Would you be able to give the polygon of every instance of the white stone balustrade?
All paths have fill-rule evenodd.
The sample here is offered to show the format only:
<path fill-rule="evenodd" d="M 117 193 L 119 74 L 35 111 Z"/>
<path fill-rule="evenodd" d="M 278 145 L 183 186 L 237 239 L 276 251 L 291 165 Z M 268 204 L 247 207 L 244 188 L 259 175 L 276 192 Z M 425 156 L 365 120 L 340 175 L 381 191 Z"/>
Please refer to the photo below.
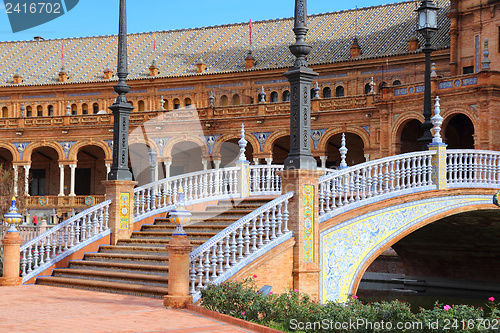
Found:
<path fill-rule="evenodd" d="M 210 239 L 190 254 L 190 263 L 191 267 L 190 276 L 190 292 L 193 296 L 195 303 L 198 298 L 200 289 L 211 283 L 219 283 L 230 277 L 226 275 L 236 265 L 242 262 L 261 249 L 274 242 L 279 242 L 284 236 L 290 236 L 291 232 L 288 228 L 289 213 L 288 208 L 289 199 L 293 196 L 294 192 L 289 192 L 264 205 L 253 212 L 241 218 Z"/>
<path fill-rule="evenodd" d="M 432 158 L 436 151 L 424 151 L 422 152 L 409 153 L 380 159 L 363 163 L 322 176 L 319 181 L 319 206 L 320 221 L 332 214 L 329 213 L 340 208 L 373 198 L 392 195 L 400 191 L 414 191 L 434 185 L 432 179 Z"/>
<path fill-rule="evenodd" d="M 70 254 L 75 252 L 103 236 L 109 234 L 110 230 L 108 226 L 109 215 L 107 210 L 112 200 L 108 200 L 100 204 L 92 207 L 72 217 L 38 236 L 21 246 L 20 250 L 21 260 L 21 274 L 24 283 L 51 266 L 56 262 Z"/>
<path fill-rule="evenodd" d="M 490 188 L 500 187 L 500 152 L 477 150 L 447 150 L 447 188 L 466 187 L 486 187 Z"/>
<path fill-rule="evenodd" d="M 277 171 L 280 171 L 284 169 L 284 165 L 275 165 L 270 164 L 266 165 L 250 165 L 250 195 L 277 195 L 281 194 L 281 178 L 277 175 Z"/>

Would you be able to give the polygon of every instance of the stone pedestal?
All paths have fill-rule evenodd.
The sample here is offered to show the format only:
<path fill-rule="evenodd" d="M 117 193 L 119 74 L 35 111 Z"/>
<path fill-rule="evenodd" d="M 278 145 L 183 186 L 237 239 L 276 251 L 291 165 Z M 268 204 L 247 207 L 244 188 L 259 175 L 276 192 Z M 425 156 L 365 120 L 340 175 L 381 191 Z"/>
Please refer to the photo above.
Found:
<path fill-rule="evenodd" d="M 0 278 L 0 286 L 13 286 L 22 284 L 22 279 L 19 275 L 20 265 L 20 247 L 22 243 L 22 240 L 17 231 L 15 232 L 7 232 L 4 238 L 2 239 L 2 243 L 4 247 L 3 268 L 3 277 Z"/>
<path fill-rule="evenodd" d="M 106 199 L 112 199 L 112 202 L 109 208 L 109 226 L 111 230 L 111 244 L 115 246 L 120 239 L 129 239 L 133 229 L 133 200 L 134 192 L 133 194 L 134 186 L 138 183 L 134 181 L 109 180 L 102 182 L 106 188 Z"/>
<path fill-rule="evenodd" d="M 169 267 L 168 294 L 164 298 L 164 306 L 171 308 L 185 308 L 187 304 L 192 304 L 193 302 L 189 289 L 190 277 L 189 273 L 190 267 L 189 255 L 192 250 L 192 246 L 186 235 L 173 235 L 173 236 L 169 243 L 166 247 L 169 253 Z"/>
<path fill-rule="evenodd" d="M 318 181 L 323 172 L 314 170 L 300 170 L 286 170 L 279 173 L 282 180 L 282 194 L 292 191 L 296 194 L 290 200 L 288 205 L 289 217 L 288 228 L 294 232 L 295 242 L 293 250 L 293 288 L 307 294 L 315 301 L 319 301 L 320 282 L 319 225 L 319 218 Z"/>

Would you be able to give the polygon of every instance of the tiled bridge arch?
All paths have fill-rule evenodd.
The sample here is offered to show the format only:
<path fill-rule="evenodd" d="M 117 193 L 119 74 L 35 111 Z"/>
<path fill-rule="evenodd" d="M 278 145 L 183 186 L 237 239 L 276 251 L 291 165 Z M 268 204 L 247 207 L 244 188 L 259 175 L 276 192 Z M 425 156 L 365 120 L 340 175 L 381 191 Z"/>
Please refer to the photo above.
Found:
<path fill-rule="evenodd" d="M 323 303 L 330 301 L 339 302 L 347 302 L 349 296 L 356 293 L 361 279 L 365 271 L 369 266 L 383 251 L 414 231 L 428 224 L 448 216 L 468 211 L 494 209 L 492 198 L 497 190 L 489 189 L 476 189 L 459 189 L 436 190 L 401 196 L 364 206 L 336 216 L 320 224 L 320 253 L 321 257 L 320 298 Z"/>

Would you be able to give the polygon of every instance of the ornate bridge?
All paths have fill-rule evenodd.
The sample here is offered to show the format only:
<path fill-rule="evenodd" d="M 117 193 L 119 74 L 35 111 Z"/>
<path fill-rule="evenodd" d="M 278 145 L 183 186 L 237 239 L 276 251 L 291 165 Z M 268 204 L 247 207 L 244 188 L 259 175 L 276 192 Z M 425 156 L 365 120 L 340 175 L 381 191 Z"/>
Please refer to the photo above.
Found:
<path fill-rule="evenodd" d="M 177 201 L 180 187 L 185 188 L 186 206 L 227 199 L 235 201 L 254 196 L 267 196 L 273 200 L 233 223 L 191 253 L 189 285 L 195 300 L 200 296 L 199 290 L 208 282 L 219 282 L 239 276 L 241 272 L 271 253 L 280 253 L 282 247 L 294 241 L 293 266 L 288 271 L 268 269 L 269 280 L 284 281 L 283 286 L 307 292 L 323 301 L 345 302 L 350 294 L 355 293 L 365 270 L 379 254 L 405 236 L 426 225 L 450 215 L 467 211 L 496 209 L 492 201 L 493 195 L 500 187 L 500 152 L 475 150 L 448 150 L 442 145 L 435 145 L 428 151 L 404 154 L 380 159 L 339 170 L 323 170 L 306 172 L 300 176 L 303 181 L 290 186 L 296 179 L 278 165 L 252 166 L 241 157 L 235 167 L 203 171 L 165 179 L 135 189 L 132 218 L 136 225 L 143 224 L 173 209 Z M 114 231 L 110 215 L 111 199 L 71 218 L 20 247 L 23 282 L 32 282 L 36 276 L 50 273 L 65 258 L 76 258 L 75 253 L 81 252 L 93 244 L 109 242 L 106 238 Z"/>

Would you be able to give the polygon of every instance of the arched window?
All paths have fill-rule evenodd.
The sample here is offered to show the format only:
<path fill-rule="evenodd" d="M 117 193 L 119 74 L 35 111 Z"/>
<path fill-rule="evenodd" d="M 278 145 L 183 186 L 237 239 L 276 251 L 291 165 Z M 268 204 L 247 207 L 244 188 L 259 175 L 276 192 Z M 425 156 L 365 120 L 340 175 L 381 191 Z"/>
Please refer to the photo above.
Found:
<path fill-rule="evenodd" d="M 370 82 L 369 84 L 368 82 L 365 86 L 365 94 L 369 94 L 371 90 Z"/>
<path fill-rule="evenodd" d="M 184 102 L 184 104 L 186 108 L 190 108 L 192 103 L 190 98 L 186 98 Z"/>
<path fill-rule="evenodd" d="M 26 110 L 27 112 L 27 117 L 32 117 L 32 108 L 31 106 L 27 106 Z"/>
<path fill-rule="evenodd" d="M 331 88 L 329 87 L 325 87 L 323 90 L 323 98 L 331 98 Z"/>
<path fill-rule="evenodd" d="M 7 118 L 8 116 L 8 109 L 7 107 L 3 107 L 2 110 L 2 116 L 3 118 Z"/>
<path fill-rule="evenodd" d="M 85 102 L 83 105 L 82 103 L 82 113 L 83 115 L 87 115 L 88 113 L 88 106 Z"/>
<path fill-rule="evenodd" d="M 398 86 L 402 84 L 401 81 L 397 80 L 396 79 L 393 83 L 393 86 Z"/>
<path fill-rule="evenodd" d="M 94 103 L 93 106 L 93 114 L 97 114 L 99 111 L 99 105 L 98 103 Z"/>
<path fill-rule="evenodd" d="M 283 93 L 283 101 L 285 102 L 289 102 L 290 100 L 290 92 L 287 90 L 286 89 Z"/>
<path fill-rule="evenodd" d="M 240 102 L 240 96 L 237 94 L 236 93 L 233 97 L 233 105 L 238 105 L 242 104 Z"/>
<path fill-rule="evenodd" d="M 72 104 L 71 107 L 71 113 L 72 115 L 76 115 L 78 114 L 77 111 L 77 106 L 76 104 Z"/>
<path fill-rule="evenodd" d="M 42 117 L 43 115 L 43 108 L 40 104 L 38 107 L 37 105 L 37 115 L 38 117 Z"/>
<path fill-rule="evenodd" d="M 54 107 L 51 105 L 49 105 L 48 108 L 48 116 L 53 116 L 54 114 Z"/>
<path fill-rule="evenodd" d="M 180 107 L 180 100 L 176 98 L 176 99 L 173 100 L 173 103 L 174 109 L 179 109 Z"/>
<path fill-rule="evenodd" d="M 343 86 L 340 86 L 336 87 L 336 97 L 344 97 L 345 93 L 344 91 L 344 87 Z"/>
<path fill-rule="evenodd" d="M 278 101 L 278 93 L 274 91 L 272 91 L 270 96 L 272 104 L 273 103 L 277 103 Z"/>
<path fill-rule="evenodd" d="M 227 106 L 228 104 L 228 97 L 226 95 L 222 95 L 221 98 L 221 100 L 220 105 L 223 106 Z"/>
<path fill-rule="evenodd" d="M 140 100 L 138 103 L 138 111 L 145 111 L 145 105 L 144 101 Z"/>

